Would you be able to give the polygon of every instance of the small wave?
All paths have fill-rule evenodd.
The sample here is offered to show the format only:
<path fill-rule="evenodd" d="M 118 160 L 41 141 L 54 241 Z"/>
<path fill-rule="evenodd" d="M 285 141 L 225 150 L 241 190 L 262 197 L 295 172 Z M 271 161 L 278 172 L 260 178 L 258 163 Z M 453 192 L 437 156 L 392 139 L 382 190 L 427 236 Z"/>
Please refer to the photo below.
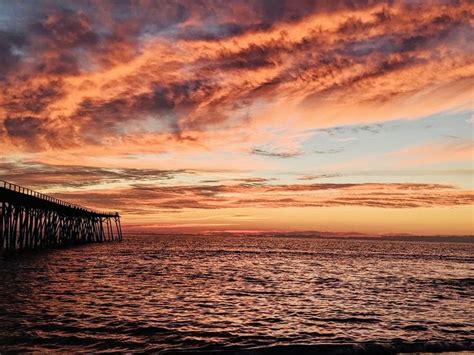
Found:
<path fill-rule="evenodd" d="M 474 286 L 474 278 L 461 278 L 457 279 L 436 279 L 432 280 L 432 285 L 437 286 L 447 286 L 459 288 L 470 287 Z"/>
<path fill-rule="evenodd" d="M 426 331 L 429 329 L 426 326 L 414 324 L 415 325 L 408 325 L 403 327 L 402 329 L 412 331 Z"/>
<path fill-rule="evenodd" d="M 376 318 L 372 318 L 352 317 L 331 317 L 329 318 L 313 318 L 312 320 L 316 321 L 325 322 L 348 323 L 378 323 L 380 320 Z"/>
<path fill-rule="evenodd" d="M 130 328 L 124 332 L 132 335 L 136 335 L 141 336 L 139 335 L 148 336 L 158 334 L 168 334 L 172 332 L 170 329 L 165 328 L 161 327 L 149 326 L 143 326 L 135 328 Z"/>
<path fill-rule="evenodd" d="M 336 344 L 320 344 L 316 345 L 306 344 L 278 345 L 254 347 L 246 349 L 235 347 L 229 347 L 225 349 L 211 349 L 213 348 L 191 350 L 187 349 L 177 349 L 160 351 L 160 353 L 167 354 L 210 353 L 214 353 L 234 355 L 276 355 L 285 354 L 294 355 L 298 354 L 341 355 L 389 354 L 411 353 L 418 352 L 440 352 L 463 351 L 469 351 L 474 350 L 474 342 L 469 341 L 463 342 L 436 342 L 372 342 L 358 343 Z"/>

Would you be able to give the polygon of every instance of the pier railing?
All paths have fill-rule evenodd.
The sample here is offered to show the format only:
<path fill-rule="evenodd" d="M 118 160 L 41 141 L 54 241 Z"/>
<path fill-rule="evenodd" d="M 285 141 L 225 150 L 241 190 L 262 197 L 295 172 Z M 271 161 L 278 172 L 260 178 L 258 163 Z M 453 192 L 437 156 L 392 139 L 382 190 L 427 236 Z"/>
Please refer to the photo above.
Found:
<path fill-rule="evenodd" d="M 65 207 L 80 210 L 87 213 L 91 213 L 100 215 L 113 217 L 119 214 L 117 212 L 99 211 L 81 206 L 77 204 L 70 203 L 53 197 L 30 189 L 23 187 L 19 185 L 8 182 L 4 180 L 0 180 L 0 188 L 2 187 L 11 191 L 17 192 L 26 195 L 30 196 L 52 203 Z"/>

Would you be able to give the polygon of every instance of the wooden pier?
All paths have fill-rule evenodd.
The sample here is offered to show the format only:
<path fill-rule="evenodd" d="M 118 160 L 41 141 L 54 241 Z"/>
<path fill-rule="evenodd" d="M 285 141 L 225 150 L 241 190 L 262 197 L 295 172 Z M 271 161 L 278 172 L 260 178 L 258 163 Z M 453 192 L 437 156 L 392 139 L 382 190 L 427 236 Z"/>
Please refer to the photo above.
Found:
<path fill-rule="evenodd" d="M 97 211 L 63 201 L 5 181 L 0 180 L 0 250 L 16 250 L 45 248 L 111 241 L 121 241 L 123 237 L 121 229 L 120 217 L 118 213 L 103 212 Z"/>

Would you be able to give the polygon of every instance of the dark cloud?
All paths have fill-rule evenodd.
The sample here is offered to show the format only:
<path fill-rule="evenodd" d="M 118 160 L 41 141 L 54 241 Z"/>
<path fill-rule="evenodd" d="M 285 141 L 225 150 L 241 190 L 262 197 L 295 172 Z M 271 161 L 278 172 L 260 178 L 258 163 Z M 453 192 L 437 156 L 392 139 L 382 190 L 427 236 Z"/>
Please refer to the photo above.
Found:
<path fill-rule="evenodd" d="M 278 158 L 292 158 L 300 156 L 304 153 L 300 152 L 274 152 L 268 151 L 261 149 L 256 148 L 252 149 L 251 154 Z"/>
<path fill-rule="evenodd" d="M 181 174 L 193 174 L 193 171 L 183 170 L 136 169 L 132 168 L 105 168 L 75 165 L 52 165 L 29 161 L 23 162 L 9 162 L 0 160 L 0 174 L 3 179 L 19 185 L 23 185 L 33 188 L 68 188 L 72 187 L 77 188 L 117 182 L 124 182 L 131 185 L 135 182 L 143 182 L 159 180 L 170 180 Z"/>
<path fill-rule="evenodd" d="M 319 132 L 323 132 L 331 136 L 335 136 L 349 134 L 355 134 L 366 133 L 377 134 L 385 130 L 390 130 L 396 127 L 392 124 L 382 124 L 376 123 L 378 124 L 366 125 L 355 125 L 339 126 L 323 129 L 318 130 Z M 333 153 L 339 152 L 338 150 L 328 150 Z"/>
<path fill-rule="evenodd" d="M 16 142 L 27 150 L 33 151 L 44 144 L 40 141 L 43 139 L 54 142 L 57 135 L 55 131 L 48 128 L 47 121 L 39 117 L 26 116 L 22 117 L 7 117 L 3 123 L 7 135 Z M 55 142 L 59 145 L 59 140 Z"/>
<path fill-rule="evenodd" d="M 317 154 L 323 154 L 321 155 L 330 154 L 336 154 L 340 153 L 344 151 L 344 149 L 327 149 L 325 150 L 315 150 L 314 153 Z"/>
<path fill-rule="evenodd" d="M 285 10 L 286 1 L 284 0 L 263 0 L 262 2 L 263 18 L 265 20 L 271 23 L 272 23 L 284 17 L 286 8 Z"/>
<path fill-rule="evenodd" d="M 43 126 L 44 122 L 41 119 L 33 117 L 22 117 L 20 118 L 5 118 L 4 124 L 8 134 L 13 137 L 19 137 L 25 139 L 33 136 L 35 132 L 39 131 L 44 130 Z"/>
<path fill-rule="evenodd" d="M 10 32 L 4 31 L 0 31 L 0 80 L 5 79 L 6 75 L 14 69 L 16 68 L 18 64 L 21 59 L 20 49 L 26 45 L 27 41 L 26 36 L 21 33 Z"/>
<path fill-rule="evenodd" d="M 334 178 L 344 176 L 341 174 L 318 174 L 316 175 L 306 175 L 298 178 L 298 180 L 313 180 L 329 178 Z"/>
<path fill-rule="evenodd" d="M 251 183 L 256 184 L 261 184 L 276 180 L 274 178 L 270 179 L 266 178 L 240 178 L 238 179 L 233 179 L 233 181 L 241 182 L 251 184 Z"/>
<path fill-rule="evenodd" d="M 180 32 L 179 36 L 181 39 L 192 40 L 209 40 L 209 41 L 221 39 L 234 36 L 243 33 L 249 29 L 245 27 L 236 23 L 218 23 L 216 24 L 211 24 L 204 26 L 187 26 L 183 28 L 182 32 Z"/>
<path fill-rule="evenodd" d="M 62 97 L 64 93 L 61 81 L 57 80 L 50 80 L 50 81 L 34 86 L 24 87 L 22 91 L 10 92 L 12 90 L 8 87 L 3 88 L 2 93 L 10 98 L 3 107 L 13 114 L 22 114 L 24 115 L 39 114 L 46 110 L 49 105 Z"/>
<path fill-rule="evenodd" d="M 209 63 L 209 69 L 211 70 L 215 69 L 226 70 L 237 70 L 241 69 L 246 70 L 253 70 L 276 65 L 276 63 L 280 61 L 278 57 L 279 52 L 278 48 L 252 45 L 236 53 L 223 52 L 220 57 L 218 63 Z"/>
<path fill-rule="evenodd" d="M 80 72 L 79 64 L 76 58 L 73 54 L 69 53 L 61 53 L 38 65 L 38 69 L 39 71 L 47 74 L 51 74 L 55 76 L 59 76 L 68 75 L 66 76 L 74 75 L 78 75 Z"/>
<path fill-rule="evenodd" d="M 202 100 L 211 95 L 216 88 L 209 82 L 202 80 L 187 81 L 177 82 L 170 85 L 164 85 L 157 83 L 153 83 L 147 92 L 141 94 L 128 96 L 126 95 L 110 100 L 96 100 L 88 98 L 81 103 L 75 115 L 77 119 L 84 122 L 83 128 L 85 132 L 91 132 L 95 134 L 101 132 L 107 133 L 112 130 L 120 128 L 119 124 L 132 121 L 139 121 L 146 117 L 160 123 L 159 129 L 163 130 L 167 129 L 172 132 L 179 135 L 181 133 L 179 123 L 180 117 L 190 111 Z M 186 135 L 181 135 L 178 139 L 186 139 Z M 174 115 L 167 115 L 172 112 Z"/>
<path fill-rule="evenodd" d="M 350 57 L 359 57 L 363 58 L 369 55 L 378 54 L 387 55 L 394 52 L 398 50 L 394 37 L 389 35 L 381 35 L 379 36 L 375 36 L 368 39 L 353 42 L 349 43 L 344 43 L 342 47 L 341 52 L 343 54 Z"/>
<path fill-rule="evenodd" d="M 35 23 L 30 26 L 30 30 L 38 37 L 43 38 L 46 44 L 51 47 L 59 48 L 60 50 L 65 49 L 79 47 L 88 47 L 97 45 L 99 41 L 99 37 L 92 29 L 89 17 L 83 13 L 63 10 L 53 12 L 39 22 Z"/>

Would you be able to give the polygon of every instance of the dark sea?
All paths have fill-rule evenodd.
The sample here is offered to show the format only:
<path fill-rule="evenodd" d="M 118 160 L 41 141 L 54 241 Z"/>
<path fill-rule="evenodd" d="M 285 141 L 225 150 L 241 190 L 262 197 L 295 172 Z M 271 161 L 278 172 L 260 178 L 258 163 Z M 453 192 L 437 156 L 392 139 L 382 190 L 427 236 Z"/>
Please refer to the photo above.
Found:
<path fill-rule="evenodd" d="M 0 256 L 0 352 L 146 352 L 150 353 L 221 352 L 240 354 L 376 354 L 413 352 L 474 351 L 474 244 L 421 242 L 313 239 L 237 236 L 129 236 L 123 242 L 89 245 Z"/>

